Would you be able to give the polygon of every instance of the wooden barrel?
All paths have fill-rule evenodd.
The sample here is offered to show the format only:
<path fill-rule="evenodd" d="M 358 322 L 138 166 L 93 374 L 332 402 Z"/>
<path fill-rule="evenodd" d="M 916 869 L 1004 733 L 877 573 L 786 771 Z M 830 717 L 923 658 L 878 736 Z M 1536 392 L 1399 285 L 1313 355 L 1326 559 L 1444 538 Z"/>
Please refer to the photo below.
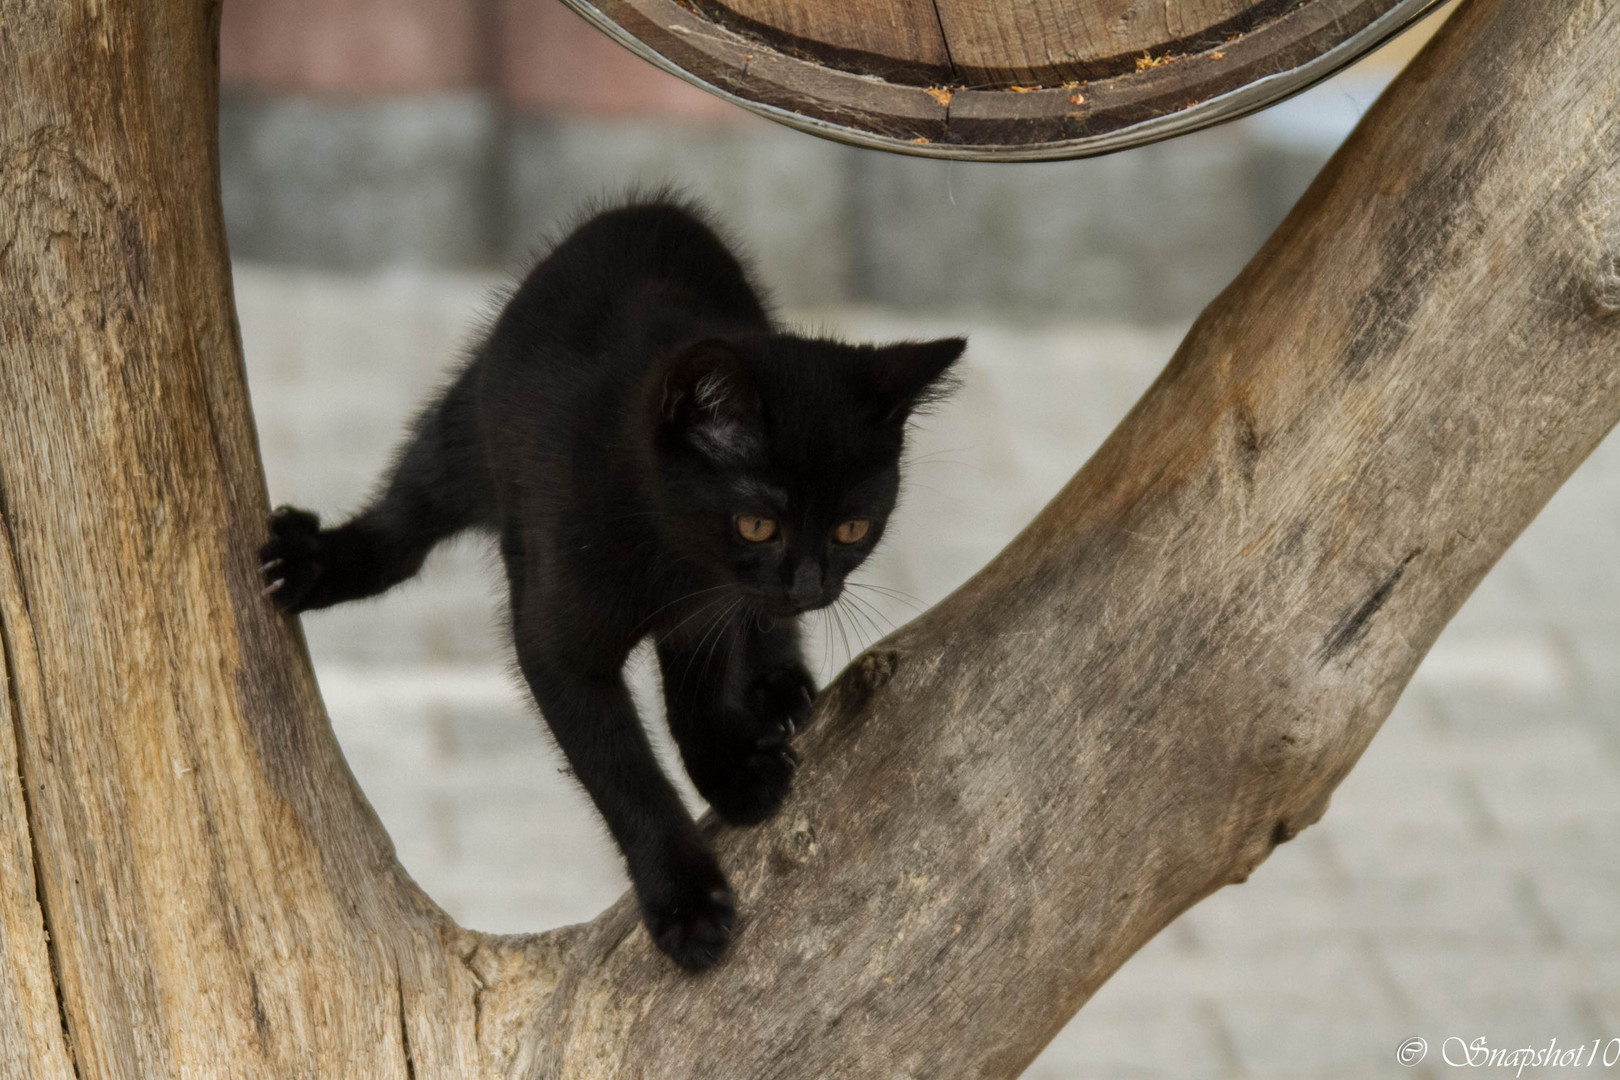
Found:
<path fill-rule="evenodd" d="M 1264 107 L 1333 73 L 1403 29 L 1441 0 L 564 0 L 568 5 L 637 53 L 678 75 L 770 118 L 841 141 L 915 155 L 967 159 L 1056 159 L 1110 152 L 1196 129 Z"/>

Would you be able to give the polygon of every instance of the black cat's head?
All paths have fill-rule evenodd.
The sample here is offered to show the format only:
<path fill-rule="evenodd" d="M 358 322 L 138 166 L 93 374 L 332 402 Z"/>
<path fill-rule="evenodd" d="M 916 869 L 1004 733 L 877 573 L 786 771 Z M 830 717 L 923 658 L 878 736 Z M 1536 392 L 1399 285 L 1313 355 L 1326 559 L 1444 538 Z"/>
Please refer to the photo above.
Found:
<path fill-rule="evenodd" d="M 897 500 L 906 421 L 919 406 L 942 397 L 953 385 L 947 373 L 966 347 L 963 338 L 873 346 L 781 335 L 708 338 L 675 350 L 654 369 L 650 395 L 654 417 L 661 525 L 667 539 L 684 557 L 731 578 L 763 613 L 785 616 L 831 604 L 841 594 L 845 578 L 876 546 Z"/>

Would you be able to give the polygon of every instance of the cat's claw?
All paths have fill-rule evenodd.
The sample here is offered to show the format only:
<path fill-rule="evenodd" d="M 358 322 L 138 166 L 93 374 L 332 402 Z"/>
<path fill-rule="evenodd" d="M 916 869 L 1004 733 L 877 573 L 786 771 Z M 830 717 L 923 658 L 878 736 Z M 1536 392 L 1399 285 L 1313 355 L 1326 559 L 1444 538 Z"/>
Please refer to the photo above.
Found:
<path fill-rule="evenodd" d="M 800 685 L 797 689 L 796 700 L 790 703 L 791 711 L 782 718 L 781 725 L 789 736 L 797 733 L 798 725 L 795 716 L 808 717 L 813 705 L 814 695 L 807 686 Z"/>
<path fill-rule="evenodd" d="M 260 549 L 260 572 L 265 581 L 261 596 L 272 600 L 278 608 L 290 612 L 302 611 L 322 572 L 319 518 L 314 513 L 283 505 L 269 515 L 270 538 Z"/>
<path fill-rule="evenodd" d="M 813 706 L 815 687 L 810 675 L 802 666 L 793 665 L 777 668 L 756 678 L 750 688 L 747 700 L 749 707 L 761 723 L 773 722 L 792 736 L 809 718 Z"/>

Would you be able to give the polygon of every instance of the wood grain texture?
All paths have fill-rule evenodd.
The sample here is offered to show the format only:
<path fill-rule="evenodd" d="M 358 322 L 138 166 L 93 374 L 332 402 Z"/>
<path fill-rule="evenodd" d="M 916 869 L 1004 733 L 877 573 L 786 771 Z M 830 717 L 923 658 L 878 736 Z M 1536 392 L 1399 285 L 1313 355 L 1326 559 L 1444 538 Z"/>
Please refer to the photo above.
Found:
<path fill-rule="evenodd" d="M 1318 818 L 1446 620 L 1620 414 L 1620 12 L 1599 0 L 1553 5 L 1471 0 L 1381 100 L 1263 251 L 1200 319 L 1169 366 L 1099 452 L 1008 549 L 951 597 L 865 654 L 819 700 L 796 792 L 772 824 L 717 836 L 743 915 L 734 955 L 701 978 L 676 972 L 645 938 L 628 897 L 590 924 L 534 936 L 494 937 L 460 930 L 409 883 L 334 746 L 297 632 L 258 598 L 252 559 L 266 505 L 232 313 L 213 159 L 213 6 L 176 1 L 79 5 L 0 0 L 0 278 L 0 643 L 7 680 L 0 711 L 0 1050 L 3 1075 L 126 1077 L 682 1078 L 1012 1077 L 1132 952 L 1198 898 L 1248 875 L 1275 846 Z"/>
<path fill-rule="evenodd" d="M 0 636 L 0 738 L 0 888 L 0 1028 L 0 1075 L 57 1080 L 67 1080 L 75 1075 L 66 1043 L 65 1019 L 57 1006 L 56 985 L 32 849 L 34 838 L 18 751 L 19 720 L 22 708 L 40 709 L 42 696 L 37 657 L 31 636 L 22 631 Z M 14 555 L 6 523 L 0 520 L 0 605 L 0 628 L 10 623 L 23 626 L 15 609 L 22 596 L 17 588 Z"/>
<path fill-rule="evenodd" d="M 1141 58 L 1195 54 L 1266 27 L 1299 5 L 1298 0 L 1033 0 L 1019 3 L 996 3 L 985 0 L 937 0 L 938 17 L 959 72 L 968 85 L 1034 84 L 1106 77 L 1133 70 Z M 1369 6 L 1354 0 L 1311 0 L 1311 6 L 1333 10 L 1333 18 L 1365 19 L 1367 11 L 1388 9 L 1388 1 Z"/>
<path fill-rule="evenodd" d="M 712 20 L 795 55 L 843 69 L 908 82 L 956 83 L 969 86 L 1001 86 L 1108 76 L 1133 69 L 1140 58 L 1197 52 L 1264 27 L 1300 0 L 1025 0 L 1016 4 L 983 0 L 876 0 L 859 3 L 813 3 L 808 0 L 695 0 L 696 7 Z M 1337 19 L 1356 19 L 1355 9 L 1370 7 L 1362 0 L 1311 0 Z M 1388 0 L 1372 6 L 1387 10 Z"/>
<path fill-rule="evenodd" d="M 892 0 L 868 24 L 864 10 L 837 5 L 807 6 L 780 0 L 749 0 L 746 18 L 715 0 L 563 0 L 630 49 L 684 78 L 776 120 L 829 137 L 902 153 L 969 159 L 1051 159 L 1104 153 L 1233 118 L 1298 91 L 1355 59 L 1437 4 L 1436 0 L 1217 0 L 1117 5 L 1116 0 L 1041 0 L 1037 3 L 987 4 L 971 0 L 939 0 L 937 50 L 920 15 L 933 1 L 911 7 Z"/>
<path fill-rule="evenodd" d="M 717 24 L 742 32 L 785 53 L 896 81 L 932 85 L 953 81 L 954 73 L 939 17 L 932 0 L 864 0 L 859 4 L 835 4 L 801 0 L 693 0 L 697 9 Z"/>

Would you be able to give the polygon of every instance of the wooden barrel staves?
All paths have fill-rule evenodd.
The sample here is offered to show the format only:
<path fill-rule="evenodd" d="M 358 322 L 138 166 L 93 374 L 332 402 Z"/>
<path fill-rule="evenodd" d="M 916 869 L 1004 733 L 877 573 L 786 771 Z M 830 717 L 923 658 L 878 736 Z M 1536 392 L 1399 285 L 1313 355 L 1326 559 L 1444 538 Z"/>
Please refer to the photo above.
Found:
<path fill-rule="evenodd" d="M 687 80 L 772 119 L 839 141 L 922 156 L 984 160 L 1073 158 L 1115 151 L 1201 128 L 1260 109 L 1323 79 L 1399 32 L 1442 0 L 563 0 L 571 7 L 633 51 Z"/>

